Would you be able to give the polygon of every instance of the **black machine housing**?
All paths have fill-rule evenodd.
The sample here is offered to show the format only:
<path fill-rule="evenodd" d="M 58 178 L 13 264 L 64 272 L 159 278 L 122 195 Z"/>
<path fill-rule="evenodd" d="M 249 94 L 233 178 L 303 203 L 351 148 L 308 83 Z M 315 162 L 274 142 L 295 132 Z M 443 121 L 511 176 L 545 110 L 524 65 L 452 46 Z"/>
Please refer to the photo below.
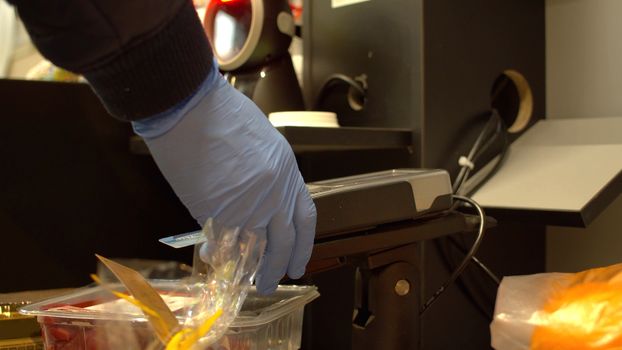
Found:
<path fill-rule="evenodd" d="M 283 32 L 279 26 L 279 18 L 283 17 L 291 20 L 293 26 L 293 21 L 287 0 L 244 0 L 226 1 L 216 0 L 209 3 L 206 11 L 204 23 L 205 31 L 212 44 L 216 56 L 227 81 L 255 102 L 265 114 L 278 111 L 304 110 L 304 106 L 302 94 L 288 49 L 292 40 L 291 34 Z M 237 25 L 236 30 L 247 32 L 243 34 L 245 40 L 241 43 L 234 43 L 239 46 L 232 49 L 237 52 L 231 57 L 221 57 L 215 45 L 217 32 L 217 16 L 219 12 L 228 13 Z M 254 41 L 251 37 L 258 38 Z"/>
<path fill-rule="evenodd" d="M 516 70 L 527 79 L 533 92 L 534 108 L 531 124 L 544 115 L 545 108 L 544 89 L 545 70 L 544 51 L 544 2 L 540 0 L 513 0 L 505 1 L 483 0 L 456 1 L 444 0 L 407 0 L 359 1 L 311 0 L 304 3 L 304 94 L 307 105 L 319 104 L 323 109 L 337 112 L 340 126 L 403 128 L 413 129 L 414 148 L 411 167 L 448 169 L 453 175 L 458 167 L 457 162 L 459 156 L 467 152 L 488 116 L 491 106 L 491 93 L 496 80 L 508 69 Z M 365 80 L 367 87 L 364 109 L 355 112 L 349 105 L 347 99 L 347 87 L 334 86 L 322 101 L 316 101 L 327 78 L 336 72 Z M 332 7 L 340 3 L 353 3 L 346 6 Z"/>
<path fill-rule="evenodd" d="M 347 170 L 381 170 L 391 158 L 391 167 L 447 169 L 453 180 L 459 170 L 458 159 L 468 152 L 498 102 L 491 97 L 506 69 L 514 70 L 525 76 L 533 95 L 533 114 L 528 127 L 545 115 L 545 3 L 541 0 L 473 0 L 461 1 L 439 0 L 365 0 L 361 1 L 305 0 L 303 13 L 304 65 L 304 97 L 307 105 L 318 105 L 318 109 L 336 112 L 341 126 L 369 128 L 412 129 L 412 146 L 405 152 L 371 151 L 337 155 L 300 155 L 300 162 L 305 177 L 320 177 L 329 171 L 318 166 L 326 164 L 340 176 L 347 175 Z M 470 267 L 463 276 L 442 295 L 426 314 L 410 325 L 411 333 L 392 334 L 389 324 L 379 324 L 379 313 L 365 325 L 346 321 L 353 307 L 343 306 L 349 294 L 341 289 L 359 288 L 359 271 L 368 271 L 360 263 L 356 269 L 324 273 L 313 278 L 313 283 L 342 299 L 321 298 L 311 306 L 310 319 L 334 319 L 332 326 L 324 326 L 321 321 L 313 322 L 311 328 L 332 340 L 313 336 L 307 348 L 389 349 L 395 337 L 408 340 L 402 349 L 490 349 L 489 325 L 497 289 L 476 267 Z M 378 278 L 371 276 L 365 284 L 379 290 L 366 296 L 370 305 L 390 298 L 391 319 L 399 323 L 398 310 L 412 308 L 411 302 L 425 300 L 447 279 L 463 255 L 442 239 L 418 243 L 406 253 L 399 249 L 381 252 L 383 261 L 394 259 L 395 264 L 412 259 L 409 267 L 393 275 L 392 264 L 374 270 L 381 274 L 392 274 L 383 288 Z M 499 225 L 488 234 L 478 254 L 499 275 L 541 273 L 544 268 L 544 227 L 525 223 L 499 221 Z M 356 111 L 347 100 L 351 89 L 347 84 L 324 86 L 328 79 L 334 74 L 342 74 L 363 83 L 366 93 L 363 108 Z M 510 84 L 505 92 L 501 117 L 510 125 L 518 109 L 517 92 Z M 396 298 L 391 287 L 401 278 L 413 282 L 413 296 Z M 419 270 L 420 280 L 410 280 L 408 268 Z M 463 235 L 455 239 L 472 243 L 473 236 Z M 529 249 L 529 259 L 519 247 Z M 509 135 L 511 142 L 518 137 L 518 133 Z M 360 304 L 355 297 L 354 307 Z"/>

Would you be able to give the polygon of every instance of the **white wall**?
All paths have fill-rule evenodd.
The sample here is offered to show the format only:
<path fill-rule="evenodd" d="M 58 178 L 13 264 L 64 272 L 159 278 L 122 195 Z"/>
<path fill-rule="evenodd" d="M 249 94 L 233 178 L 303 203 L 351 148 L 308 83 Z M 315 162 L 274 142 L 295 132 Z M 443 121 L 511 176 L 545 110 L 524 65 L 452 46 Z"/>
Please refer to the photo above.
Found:
<path fill-rule="evenodd" d="M 622 116 L 622 0 L 546 0 L 546 88 L 547 118 Z M 559 227 L 548 227 L 547 232 L 547 271 L 575 271 L 592 267 L 622 262 L 622 195 L 586 229 L 575 229 Z"/>

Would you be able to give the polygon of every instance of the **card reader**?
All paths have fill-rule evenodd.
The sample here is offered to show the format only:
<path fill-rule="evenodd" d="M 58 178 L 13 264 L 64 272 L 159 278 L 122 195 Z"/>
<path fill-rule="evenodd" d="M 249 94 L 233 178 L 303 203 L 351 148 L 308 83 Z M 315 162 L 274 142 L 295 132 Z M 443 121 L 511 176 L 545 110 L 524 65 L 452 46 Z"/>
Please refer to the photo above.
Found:
<path fill-rule="evenodd" d="M 436 215 L 449 209 L 452 204 L 452 188 L 449 175 L 445 170 L 431 169 L 397 169 L 308 183 L 308 189 L 316 205 L 317 213 L 316 239 L 370 228 L 383 224 L 415 219 Z M 206 239 L 200 230 L 159 239 L 162 243 L 179 248 L 202 242 Z"/>
<path fill-rule="evenodd" d="M 452 188 L 449 175 L 445 170 L 435 169 L 397 169 L 309 183 L 307 186 L 316 205 L 318 215 L 316 233 L 317 238 L 353 231 L 358 231 L 367 227 L 373 227 L 378 225 L 431 216 L 450 209 L 452 202 Z"/>

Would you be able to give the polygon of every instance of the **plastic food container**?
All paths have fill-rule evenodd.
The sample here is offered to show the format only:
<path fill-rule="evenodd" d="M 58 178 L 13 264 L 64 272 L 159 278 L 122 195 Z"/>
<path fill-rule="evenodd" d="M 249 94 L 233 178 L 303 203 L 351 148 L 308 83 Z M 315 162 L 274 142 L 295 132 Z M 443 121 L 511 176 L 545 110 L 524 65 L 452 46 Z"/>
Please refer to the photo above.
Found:
<path fill-rule="evenodd" d="M 70 294 L 26 306 L 20 309 L 20 313 L 36 316 L 41 328 L 46 350 L 135 349 L 144 349 L 155 340 L 155 335 L 144 316 L 140 313 L 118 312 L 114 313 L 97 311 L 99 305 L 115 301 L 115 297 L 101 287 L 93 287 L 80 289 Z M 216 344 L 209 346 L 208 350 L 295 350 L 300 348 L 304 306 L 319 296 L 315 286 L 280 286 L 274 294 L 267 296 L 260 296 L 251 288 L 238 316 L 231 325 L 226 335 Z M 152 285 L 163 295 L 177 287 L 174 281 L 153 281 Z M 131 332 L 131 343 L 122 337 L 110 337 L 108 330 L 121 328 L 126 335 Z"/>

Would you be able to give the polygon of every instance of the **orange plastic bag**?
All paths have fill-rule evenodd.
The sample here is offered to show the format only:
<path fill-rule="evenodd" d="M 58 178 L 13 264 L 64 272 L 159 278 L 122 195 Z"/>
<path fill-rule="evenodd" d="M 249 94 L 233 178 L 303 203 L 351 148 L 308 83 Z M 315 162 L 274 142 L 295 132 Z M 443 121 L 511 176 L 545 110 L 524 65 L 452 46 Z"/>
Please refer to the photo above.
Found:
<path fill-rule="evenodd" d="M 567 350 L 592 349 L 605 350 L 622 349 L 622 263 L 608 267 L 593 269 L 574 274 L 565 274 L 555 273 L 508 277 L 504 278 L 498 292 L 494 319 L 491 325 L 492 346 L 498 350 Z"/>

